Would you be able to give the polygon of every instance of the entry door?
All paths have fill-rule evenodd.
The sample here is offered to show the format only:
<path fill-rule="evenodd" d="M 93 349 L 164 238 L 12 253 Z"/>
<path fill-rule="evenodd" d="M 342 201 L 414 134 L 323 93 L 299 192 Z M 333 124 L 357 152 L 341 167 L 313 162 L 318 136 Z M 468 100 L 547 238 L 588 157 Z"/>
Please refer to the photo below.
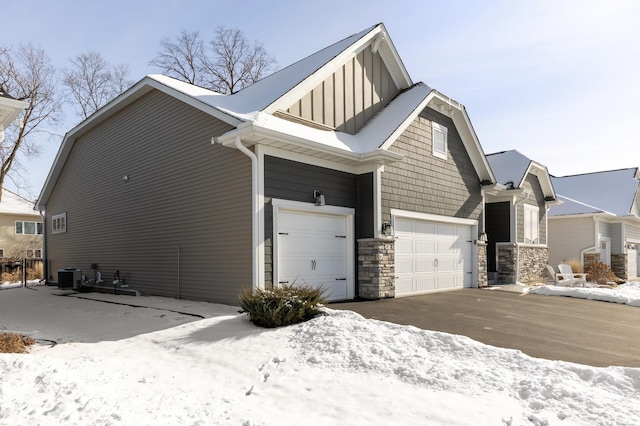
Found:
<path fill-rule="evenodd" d="M 396 240 L 395 249 L 396 295 L 404 295 L 417 294 L 440 290 L 471 287 L 472 276 L 472 255 L 471 226 L 410 219 L 396 218 L 394 223 Z"/>
<path fill-rule="evenodd" d="M 353 237 L 350 233 L 348 224 L 349 216 L 314 213 L 281 209 L 278 214 L 277 221 L 277 278 L 279 284 L 308 284 L 314 286 L 323 286 L 326 290 L 325 295 L 328 300 L 341 300 L 353 298 L 354 290 L 354 279 L 348 268 L 354 268 L 347 260 L 353 257 L 348 255 L 349 241 Z"/>

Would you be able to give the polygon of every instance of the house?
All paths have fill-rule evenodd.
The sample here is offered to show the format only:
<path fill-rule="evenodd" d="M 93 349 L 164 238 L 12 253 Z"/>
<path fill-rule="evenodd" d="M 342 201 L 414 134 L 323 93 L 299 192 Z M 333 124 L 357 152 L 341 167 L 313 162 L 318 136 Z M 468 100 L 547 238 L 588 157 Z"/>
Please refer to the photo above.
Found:
<path fill-rule="evenodd" d="M 579 260 L 587 270 L 592 262 L 598 261 L 611 266 L 612 271 L 620 278 L 627 279 L 640 275 L 638 268 L 638 251 L 640 244 L 640 172 L 637 167 L 552 178 L 553 184 L 563 204 L 555 206 L 550 210 L 549 219 L 550 236 L 549 241 L 549 260 L 552 265 L 572 260 Z"/>
<path fill-rule="evenodd" d="M 32 202 L 8 190 L 3 188 L 0 203 L 0 258 L 42 258 L 43 238 L 43 224 L 41 215 L 34 210 L 34 206 Z"/>
<path fill-rule="evenodd" d="M 534 282 L 543 279 L 548 259 L 548 242 L 550 237 L 547 222 L 549 208 L 558 202 L 551 179 L 546 167 L 515 150 L 510 150 L 487 155 L 487 159 L 495 175 L 497 183 L 494 187 L 485 191 L 485 224 L 487 236 L 487 269 L 491 282 L 499 283 Z"/>
<path fill-rule="evenodd" d="M 463 105 L 423 83 L 413 83 L 384 25 L 379 23 L 323 49 L 234 94 L 223 95 L 161 75 L 148 76 L 66 134 L 36 205 L 47 213 L 46 255 L 51 265 L 47 278 L 54 280 L 60 267 L 97 268 L 108 281 L 116 271 L 142 293 L 234 303 L 241 287 L 268 288 L 284 284 L 303 283 L 325 286 L 329 300 L 393 297 L 486 284 L 485 247 L 478 237 L 482 229 L 483 186 L 496 182 Z"/>

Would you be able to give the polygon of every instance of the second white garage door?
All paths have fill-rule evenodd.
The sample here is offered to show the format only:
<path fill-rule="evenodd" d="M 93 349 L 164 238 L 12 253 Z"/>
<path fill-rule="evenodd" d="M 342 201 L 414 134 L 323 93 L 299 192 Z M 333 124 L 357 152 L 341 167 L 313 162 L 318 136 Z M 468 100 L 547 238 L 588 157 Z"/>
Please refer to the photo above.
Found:
<path fill-rule="evenodd" d="M 395 290 L 396 296 L 410 295 L 457 288 L 471 287 L 473 277 L 472 246 L 472 226 L 414 219 L 396 217 L 394 223 L 396 240 L 395 245 Z"/>

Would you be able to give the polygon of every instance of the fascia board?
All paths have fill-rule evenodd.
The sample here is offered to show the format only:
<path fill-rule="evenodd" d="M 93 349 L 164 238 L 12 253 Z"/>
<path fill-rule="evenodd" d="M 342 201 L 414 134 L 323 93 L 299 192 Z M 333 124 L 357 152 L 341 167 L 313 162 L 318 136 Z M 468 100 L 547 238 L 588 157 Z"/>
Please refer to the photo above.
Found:
<path fill-rule="evenodd" d="M 18 116 L 28 105 L 28 103 L 23 101 L 1 97 L 0 98 L 0 109 L 7 112 L 4 119 L 0 123 L 0 130 L 6 129 Z"/>
<path fill-rule="evenodd" d="M 545 197 L 551 197 L 555 199 L 557 198 L 552 184 L 550 176 L 546 167 L 541 164 L 534 161 L 531 161 L 525 173 L 519 186 L 523 185 L 527 175 L 530 173 L 536 176 L 538 179 L 542 188 Z"/>

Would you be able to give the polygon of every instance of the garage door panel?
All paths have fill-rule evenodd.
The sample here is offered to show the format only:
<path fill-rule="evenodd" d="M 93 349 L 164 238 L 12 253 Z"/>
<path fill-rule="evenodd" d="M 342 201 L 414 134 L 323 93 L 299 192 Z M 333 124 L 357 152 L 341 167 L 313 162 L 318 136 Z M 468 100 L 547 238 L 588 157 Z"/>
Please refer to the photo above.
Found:
<path fill-rule="evenodd" d="M 455 288 L 470 287 L 472 278 L 471 270 L 472 266 L 471 226 L 414 219 L 400 218 L 395 217 L 394 222 L 396 241 L 395 251 L 396 261 L 396 294 L 400 295 Z"/>
<path fill-rule="evenodd" d="M 302 285 L 323 286 L 328 300 L 342 300 L 353 296 L 353 274 L 348 271 L 349 266 L 347 260 L 351 256 L 347 254 L 348 241 L 353 235 L 347 235 L 348 229 L 348 216 L 342 215 L 323 214 L 304 211 L 292 211 L 279 209 L 277 219 L 277 267 L 278 281 Z"/>

